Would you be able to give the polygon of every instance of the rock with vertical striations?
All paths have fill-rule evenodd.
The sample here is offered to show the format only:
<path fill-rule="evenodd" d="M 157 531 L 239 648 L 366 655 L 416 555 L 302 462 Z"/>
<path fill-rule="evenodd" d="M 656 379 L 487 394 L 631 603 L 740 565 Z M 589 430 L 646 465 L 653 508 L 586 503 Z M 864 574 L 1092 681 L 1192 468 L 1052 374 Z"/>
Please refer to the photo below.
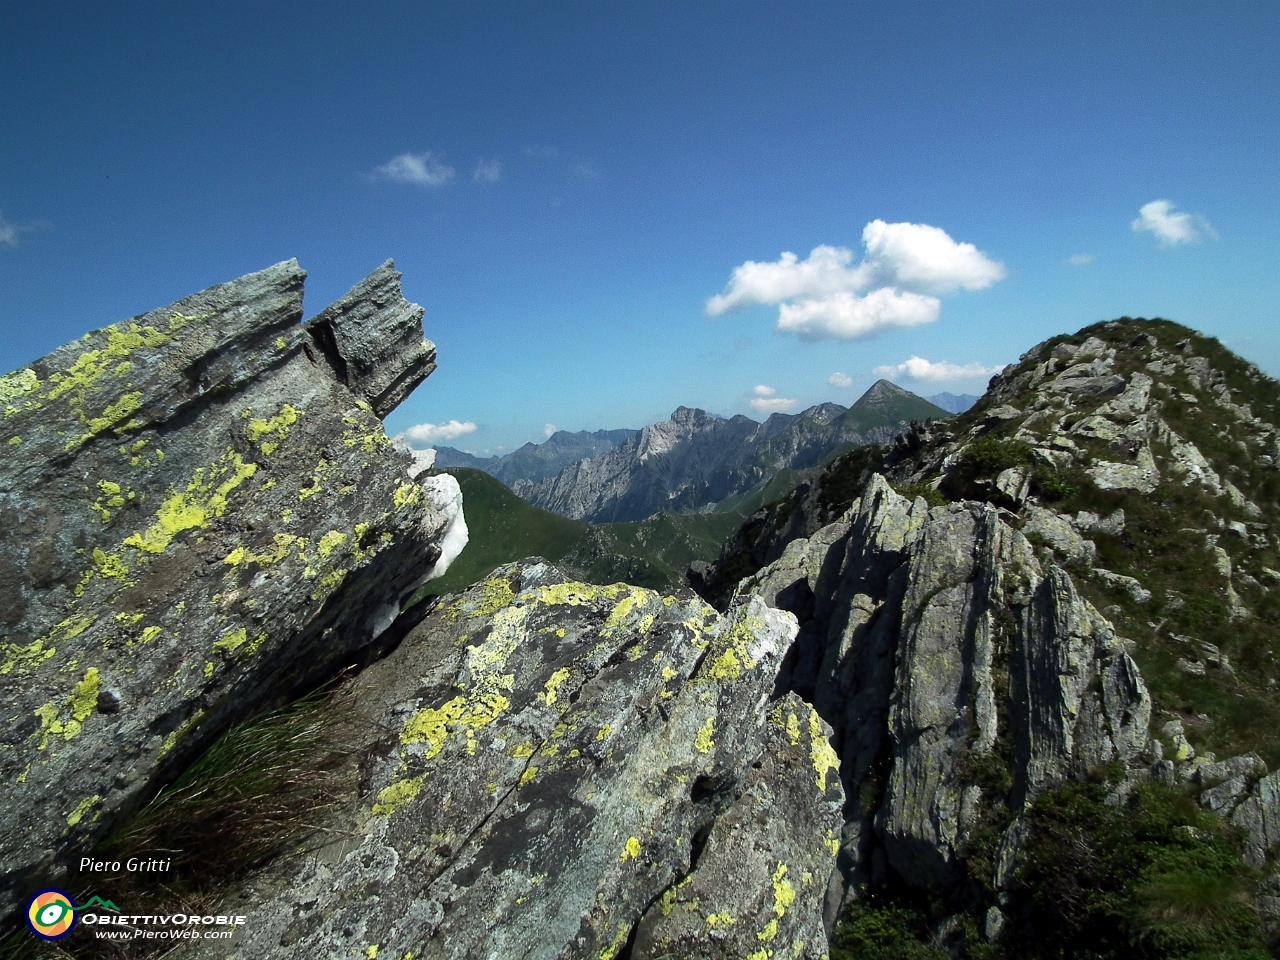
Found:
<path fill-rule="evenodd" d="M 402 299 L 390 262 L 305 326 L 301 325 L 304 272 L 291 260 L 87 335 L 0 379 L 6 457 L 0 467 L 0 618 L 3 628 L 0 699 L 8 719 L 0 761 L 0 912 L 7 917 L 37 882 L 57 882 L 65 875 L 67 859 L 106 831 L 118 814 L 138 804 L 232 722 L 333 675 L 393 621 L 408 590 L 437 563 L 444 530 L 459 517 L 449 489 L 427 493 L 407 475 L 408 458 L 392 450 L 379 419 L 431 371 L 434 348 L 421 336 L 421 309 Z"/>

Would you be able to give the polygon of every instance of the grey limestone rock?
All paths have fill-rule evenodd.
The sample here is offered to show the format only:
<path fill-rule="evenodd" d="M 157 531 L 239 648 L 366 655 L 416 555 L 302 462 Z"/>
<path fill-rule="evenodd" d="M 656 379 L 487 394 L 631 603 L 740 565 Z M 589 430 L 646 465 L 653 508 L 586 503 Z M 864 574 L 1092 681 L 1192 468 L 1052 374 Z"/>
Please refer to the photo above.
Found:
<path fill-rule="evenodd" d="M 1067 562 L 1089 565 L 1093 562 L 1097 549 L 1094 543 L 1081 537 L 1069 520 L 1046 508 L 1033 505 L 1026 510 L 1027 518 L 1022 528 L 1022 533 L 1029 538 L 1039 539 L 1046 543 Z"/>
<path fill-rule="evenodd" d="M 774 678 L 796 632 L 795 618 L 748 597 L 722 616 L 688 593 L 676 598 L 621 584 L 603 587 L 571 582 L 537 559 L 502 568 L 464 594 L 440 605 L 389 655 L 354 681 L 355 700 L 367 721 L 356 725 L 354 754 L 370 758 L 359 792 L 324 824 L 337 840 L 318 854 L 286 855 L 260 880 L 243 938 L 232 944 L 231 958 L 280 958 L 357 955 L 427 958 L 611 958 L 742 957 L 762 949 L 813 960 L 828 953 L 821 908 L 838 844 L 843 796 L 828 726 L 795 694 L 775 695 Z M 227 947 L 210 945 L 194 955 L 227 957 Z"/>
<path fill-rule="evenodd" d="M 118 813 L 140 802 L 231 722 L 330 676 L 394 618 L 402 598 L 436 561 L 448 518 L 406 473 L 408 459 L 392 450 L 378 416 L 428 374 L 433 348 L 421 337 L 421 310 L 400 298 L 397 276 L 388 263 L 312 324 L 301 326 L 303 271 L 291 260 L 87 335 L 0 379 L 8 453 L 0 469 L 0 577 L 4 592 L 0 698 L 9 719 L 0 764 L 0 914 L 10 913 L 22 889 L 64 876 L 66 856 L 106 831 Z"/>
<path fill-rule="evenodd" d="M 1230 821 L 1246 833 L 1245 858 L 1258 867 L 1265 864 L 1269 853 L 1280 841 L 1280 770 L 1259 779 L 1245 800 L 1237 805 Z"/>
<path fill-rule="evenodd" d="M 1159 485 L 1160 475 L 1149 446 L 1144 444 L 1139 449 L 1133 463 L 1121 463 L 1098 460 L 1093 462 L 1086 470 L 1093 481 L 1101 490 L 1118 490 L 1131 489 L 1143 493 L 1150 493 Z"/>
<path fill-rule="evenodd" d="M 793 541 L 780 558 L 740 585 L 738 597 L 752 594 L 797 614 L 801 635 L 812 634 L 822 649 L 812 702 L 834 730 L 848 802 L 839 863 L 843 886 L 834 897 L 847 903 L 883 862 L 910 886 L 944 890 L 957 879 L 956 871 L 984 803 L 992 802 L 971 772 L 977 763 L 1007 765 L 1015 814 L 1048 784 L 1113 760 L 1142 765 L 1152 702 L 1136 666 L 1106 620 L 1077 593 L 1070 575 L 1054 565 L 1042 570 L 1026 537 L 1011 528 L 990 504 L 956 503 L 931 509 L 898 495 L 883 478 L 873 475 L 858 499 L 822 543 Z M 1008 867 L 998 885 L 1009 881 L 1021 835 L 1017 817 L 1006 838 Z"/>

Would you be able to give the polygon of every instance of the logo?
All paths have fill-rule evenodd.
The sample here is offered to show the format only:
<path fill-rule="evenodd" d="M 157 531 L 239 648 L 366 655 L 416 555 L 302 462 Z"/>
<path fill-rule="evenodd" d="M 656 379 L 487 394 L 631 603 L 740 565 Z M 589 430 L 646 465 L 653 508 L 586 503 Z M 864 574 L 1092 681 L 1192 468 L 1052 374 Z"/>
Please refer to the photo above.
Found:
<path fill-rule="evenodd" d="M 76 907 L 71 897 L 63 891 L 50 888 L 36 893 L 29 902 L 26 913 L 28 924 L 35 935 L 46 940 L 58 940 L 67 935 L 74 928 L 76 921 Z"/>

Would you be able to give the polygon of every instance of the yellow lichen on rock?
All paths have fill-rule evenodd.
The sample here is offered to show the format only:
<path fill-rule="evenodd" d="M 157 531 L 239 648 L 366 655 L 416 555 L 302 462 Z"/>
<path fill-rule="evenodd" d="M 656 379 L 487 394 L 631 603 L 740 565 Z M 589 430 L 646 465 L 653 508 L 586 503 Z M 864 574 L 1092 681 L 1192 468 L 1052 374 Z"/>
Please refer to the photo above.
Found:
<path fill-rule="evenodd" d="M 83 724 L 96 709 L 100 684 L 98 668 L 89 668 L 82 679 L 77 683 L 71 695 L 60 707 L 52 701 L 47 702 L 34 712 L 41 721 L 41 728 L 33 736 L 40 738 L 39 750 L 46 749 L 51 738 L 60 736 L 65 740 L 71 740 L 81 732 Z"/>
<path fill-rule="evenodd" d="M 614 960 L 619 949 L 623 946 L 626 941 L 630 931 L 629 925 L 625 923 L 620 923 L 616 934 L 611 944 L 602 951 L 599 956 L 599 960 Z"/>
<path fill-rule="evenodd" d="M 559 688 L 570 675 L 569 668 L 562 668 L 555 671 L 545 683 L 543 692 L 538 695 L 538 699 L 547 705 L 552 707 L 556 702 Z"/>
<path fill-rule="evenodd" d="M 794 902 L 796 894 L 794 889 L 789 881 L 785 879 L 788 869 L 784 862 L 779 862 L 772 877 L 772 884 L 774 897 L 773 910 L 776 917 L 781 919 Z"/>
<path fill-rule="evenodd" d="M 0 675 L 8 675 L 16 669 L 21 673 L 33 670 L 55 655 L 56 649 L 52 647 L 45 648 L 45 638 L 39 638 L 24 647 L 9 643 L 0 644 L 0 650 L 3 654 L 3 663 L 0 663 Z"/>
<path fill-rule="evenodd" d="M 269 456 L 274 453 L 288 436 L 291 428 L 298 421 L 298 410 L 286 402 L 275 416 L 265 419 L 251 418 L 248 423 L 247 436 L 251 443 L 258 444 L 263 455 Z M 244 414 L 247 418 L 248 411 Z"/>
<path fill-rule="evenodd" d="M 25 405 L 19 406 L 16 402 L 36 391 L 41 385 L 40 377 L 30 368 L 24 368 L 0 377 L 0 404 L 4 409 L 5 417 L 13 416 L 31 407 Z"/>
<path fill-rule="evenodd" d="M 376 802 L 372 808 L 372 813 L 376 816 L 390 816 L 397 810 L 417 797 L 425 780 L 425 775 L 414 778 L 398 781 L 380 791 Z"/>
<path fill-rule="evenodd" d="M 820 719 L 816 710 L 811 709 L 809 717 L 810 750 L 812 762 L 816 773 L 815 783 L 820 791 L 825 791 L 827 784 L 827 772 L 839 770 L 839 759 L 823 732 Z"/>
<path fill-rule="evenodd" d="M 714 717 L 708 717 L 705 722 L 699 730 L 695 738 L 694 747 L 699 753 L 706 754 L 711 752 L 715 746 L 713 738 L 714 732 Z"/>
<path fill-rule="evenodd" d="M 100 795 L 95 795 L 86 798 L 67 816 L 66 821 L 69 827 L 73 827 L 78 825 L 88 811 L 101 799 Z"/>
<path fill-rule="evenodd" d="M 223 516 L 228 506 L 228 497 L 233 491 L 257 472 L 257 464 L 245 462 L 237 452 L 229 451 L 209 467 L 197 469 L 183 492 L 170 495 L 158 509 L 153 523 L 143 533 L 136 533 L 125 539 L 123 546 L 132 547 L 142 552 L 154 554 L 162 553 L 181 532 L 204 527 L 214 518 Z"/>
<path fill-rule="evenodd" d="M 633 860 L 638 860 L 641 852 L 641 845 L 639 839 L 635 837 L 630 837 L 626 842 L 622 851 L 619 857 L 619 862 L 626 862 L 628 859 Z"/>

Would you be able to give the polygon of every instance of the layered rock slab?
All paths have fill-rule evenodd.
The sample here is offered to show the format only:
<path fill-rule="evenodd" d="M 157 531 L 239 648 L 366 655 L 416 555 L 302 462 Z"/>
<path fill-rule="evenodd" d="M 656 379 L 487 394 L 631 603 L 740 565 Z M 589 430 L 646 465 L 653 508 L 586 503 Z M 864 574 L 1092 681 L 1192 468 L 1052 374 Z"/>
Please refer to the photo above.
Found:
<path fill-rule="evenodd" d="M 0 699 L 7 719 L 0 756 L 0 914 L 8 914 L 35 882 L 57 881 L 71 852 L 103 834 L 119 811 L 140 802 L 229 723 L 332 674 L 391 622 L 405 593 L 436 561 L 443 532 L 458 512 L 446 490 L 429 495 L 405 473 L 409 459 L 393 451 L 377 417 L 429 373 L 434 349 L 422 336 L 422 309 L 405 301 L 389 262 L 311 325 L 301 326 L 304 271 L 292 260 L 87 335 L 0 379 L 0 441 L 8 452 L 0 467 Z M 370 356 L 379 370 L 353 375 Z M 387 334 L 376 358 L 366 346 Z"/>
<path fill-rule="evenodd" d="M 436 608 L 389 657 L 365 670 L 353 684 L 353 700 L 366 722 L 352 727 L 352 753 L 366 757 L 360 793 L 325 825 L 342 839 L 317 853 L 285 857 L 254 884 L 252 911 L 240 940 L 195 955 L 269 958 L 364 955 L 424 958 L 616 958 L 785 956 L 816 959 L 828 953 L 820 905 L 835 859 L 843 798 L 825 723 L 795 695 L 773 696 L 776 671 L 795 635 L 795 619 L 752 598 L 722 616 L 692 595 L 672 597 L 621 584 L 603 587 L 570 582 L 544 562 L 532 560 L 498 569 L 492 577 Z"/>

